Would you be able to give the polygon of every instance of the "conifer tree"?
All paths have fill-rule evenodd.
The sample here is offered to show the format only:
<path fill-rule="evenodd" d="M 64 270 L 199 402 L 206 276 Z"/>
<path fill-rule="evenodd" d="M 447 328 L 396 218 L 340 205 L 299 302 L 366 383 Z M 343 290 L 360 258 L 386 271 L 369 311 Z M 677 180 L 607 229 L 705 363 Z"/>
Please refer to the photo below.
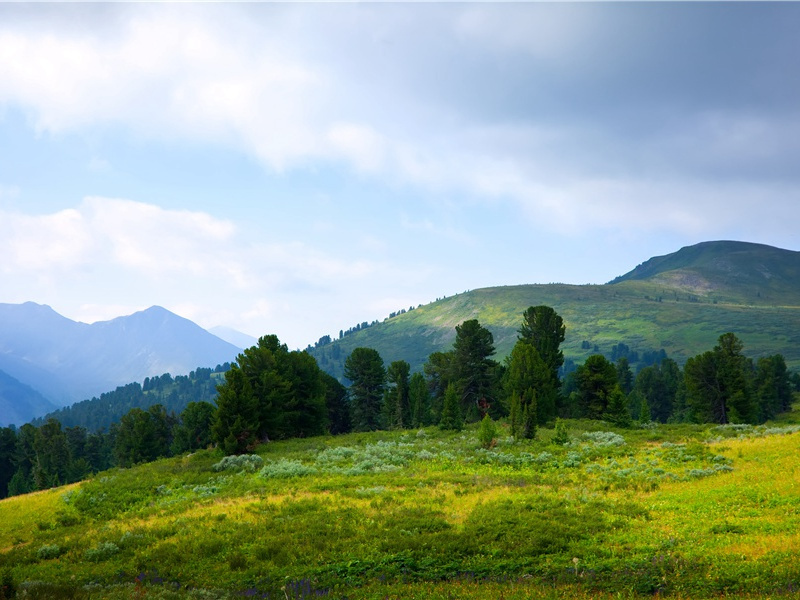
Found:
<path fill-rule="evenodd" d="M 455 384 L 451 383 L 447 388 L 445 392 L 444 401 L 441 418 L 439 424 L 440 429 L 445 430 L 461 431 L 463 428 L 463 418 L 461 412 L 459 396 L 458 391 Z"/>

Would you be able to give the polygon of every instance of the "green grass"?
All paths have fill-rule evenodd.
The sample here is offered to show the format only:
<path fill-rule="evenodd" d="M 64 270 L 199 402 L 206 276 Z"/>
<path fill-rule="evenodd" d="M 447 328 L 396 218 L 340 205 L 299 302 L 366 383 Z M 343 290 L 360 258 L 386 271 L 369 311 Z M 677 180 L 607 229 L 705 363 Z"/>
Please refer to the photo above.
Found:
<path fill-rule="evenodd" d="M 664 594 L 678 598 L 759 598 L 791 596 L 800 584 L 800 500 L 795 456 L 800 448 L 800 429 L 795 412 L 779 423 L 761 427 L 666 425 L 619 431 L 602 422 L 569 421 L 570 442 L 563 447 L 550 442 L 554 431 L 540 428 L 538 440 L 516 444 L 503 430 L 494 450 L 481 449 L 476 426 L 454 435 L 431 428 L 418 431 L 380 432 L 269 443 L 259 449 L 260 462 L 236 463 L 209 451 L 101 474 L 89 482 L 0 501 L 0 574 L 7 573 L 28 597 L 150 598 L 235 597 L 250 593 L 271 597 L 424 598 L 633 598 Z"/>

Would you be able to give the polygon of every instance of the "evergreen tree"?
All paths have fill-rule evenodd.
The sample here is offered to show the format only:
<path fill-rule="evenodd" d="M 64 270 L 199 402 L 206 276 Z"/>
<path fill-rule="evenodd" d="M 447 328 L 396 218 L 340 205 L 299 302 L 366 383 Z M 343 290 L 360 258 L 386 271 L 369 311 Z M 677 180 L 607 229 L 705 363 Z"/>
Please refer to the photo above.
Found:
<path fill-rule="evenodd" d="M 688 359 L 684 368 L 684 376 L 687 394 L 687 405 L 692 411 L 695 419 L 705 422 L 725 423 L 734 422 L 755 422 L 756 412 L 752 396 L 750 375 L 751 371 L 751 364 L 741 353 L 743 346 L 740 340 L 731 332 L 720 336 L 718 345 L 712 350 Z"/>
<path fill-rule="evenodd" d="M 4 427 L 0 429 L 0 498 L 8 497 L 8 485 L 15 472 L 14 457 L 17 440 L 16 430 L 11 427 Z"/>
<path fill-rule="evenodd" d="M 606 411 L 611 393 L 617 385 L 617 377 L 614 365 L 601 355 L 596 354 L 588 357 L 584 364 L 578 367 L 576 371 L 577 398 L 580 412 L 582 417 L 593 419 L 601 419 Z"/>
<path fill-rule="evenodd" d="M 607 407 L 604 414 L 604 420 L 605 420 L 619 427 L 630 427 L 632 423 L 631 415 L 628 409 L 626 396 L 617 384 L 609 394 Z"/>
<path fill-rule="evenodd" d="M 562 319 L 551 307 L 541 305 L 527 308 L 523 314 L 523 323 L 519 330 L 518 340 L 512 353 L 509 369 L 516 369 L 513 377 L 517 382 L 514 387 L 521 397 L 529 387 L 533 387 L 537 400 L 537 412 L 536 417 L 539 424 L 544 424 L 553 419 L 557 413 L 560 384 L 559 371 L 564 362 L 563 352 L 559 348 L 565 337 L 565 327 Z M 522 360 L 515 361 L 513 355 L 515 351 Z"/>
<path fill-rule="evenodd" d="M 411 423 L 412 427 L 428 426 L 432 423 L 430 396 L 427 383 L 423 374 L 415 371 L 411 376 L 409 382 L 409 400 L 412 412 L 411 419 Z"/>
<path fill-rule="evenodd" d="M 493 334 L 474 320 L 468 320 L 457 326 L 452 359 L 452 375 L 460 400 L 461 415 L 473 421 L 477 419 L 479 414 L 494 402 L 496 393 L 498 371 L 496 362 L 490 358 L 495 352 Z"/>
<path fill-rule="evenodd" d="M 36 430 L 34 441 L 34 448 L 36 456 L 32 471 L 35 488 L 39 490 L 58 486 L 68 481 L 69 461 L 69 448 L 66 435 L 62 429 L 60 422 L 52 418 Z"/>
<path fill-rule="evenodd" d="M 522 435 L 527 439 L 535 439 L 537 427 L 537 403 L 536 394 L 533 388 L 529 388 L 521 398 L 522 410 Z"/>
<path fill-rule="evenodd" d="M 208 447 L 212 442 L 212 426 L 215 418 L 216 406 L 206 402 L 190 402 L 180 416 L 180 423 L 175 427 L 171 450 L 173 455 Z"/>
<path fill-rule="evenodd" d="M 386 380 L 386 372 L 383 361 L 378 352 L 371 348 L 360 347 L 354 349 L 345 362 L 344 375 L 351 383 L 349 390 L 351 413 L 351 419 L 354 431 L 372 431 L 380 428 L 381 408 L 381 403 Z"/>
<path fill-rule="evenodd" d="M 232 365 L 230 370 L 225 373 L 225 383 L 218 388 L 217 407 L 216 417 L 212 426 L 213 439 L 222 447 L 226 455 L 246 453 L 253 450 L 258 439 L 259 423 L 258 419 L 259 407 L 247 377 L 237 365 Z"/>
<path fill-rule="evenodd" d="M 440 429 L 445 430 L 462 431 L 464 422 L 461 412 L 461 404 L 458 391 L 455 384 L 451 383 L 447 388 L 445 394 L 441 418 L 439 424 Z"/>
<path fill-rule="evenodd" d="M 384 422 L 387 429 L 403 429 L 411 426 L 411 408 L 409 398 L 409 377 L 410 367 L 407 361 L 392 361 L 387 370 L 387 385 L 385 390 L 384 411 Z"/>
<path fill-rule="evenodd" d="M 351 431 L 350 408 L 347 399 L 347 389 L 336 378 L 323 371 L 320 374 L 325 390 L 325 402 L 327 407 L 329 428 L 330 433 L 334 435 L 342 434 Z"/>
<path fill-rule="evenodd" d="M 756 396 L 759 422 L 765 422 L 783 412 L 790 410 L 793 398 L 791 383 L 785 361 L 781 354 L 759 358 L 756 367 L 754 386 Z"/>

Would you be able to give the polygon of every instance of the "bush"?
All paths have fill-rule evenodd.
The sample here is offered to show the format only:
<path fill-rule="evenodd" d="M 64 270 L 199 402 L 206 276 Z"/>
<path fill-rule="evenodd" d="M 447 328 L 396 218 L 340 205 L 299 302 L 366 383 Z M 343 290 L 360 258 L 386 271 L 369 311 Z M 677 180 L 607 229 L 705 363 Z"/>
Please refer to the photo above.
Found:
<path fill-rule="evenodd" d="M 120 549 L 115 543 L 106 541 L 107 542 L 100 542 L 97 547 L 86 550 L 84 554 L 87 561 L 98 562 L 105 560 L 118 553 Z"/>
<path fill-rule="evenodd" d="M 218 472 L 227 470 L 246 471 L 253 472 L 263 465 L 263 460 L 260 456 L 251 454 L 244 454 L 240 455 L 233 455 L 224 457 L 221 461 L 212 466 L 213 470 Z"/>
<path fill-rule="evenodd" d="M 495 423 L 487 413 L 481 422 L 478 434 L 479 442 L 484 449 L 490 449 L 496 445 L 498 432 L 497 427 Z"/>
<path fill-rule="evenodd" d="M 299 461 L 287 459 L 280 459 L 280 460 L 266 464 L 259 473 L 260 476 L 266 478 L 287 478 L 300 477 L 316 473 L 316 469 L 312 467 L 305 465 Z"/>
<path fill-rule="evenodd" d="M 552 441 L 554 444 L 563 446 L 569 442 L 569 435 L 567 430 L 566 423 L 560 419 L 556 419 L 555 432 Z"/>
<path fill-rule="evenodd" d="M 60 547 L 56 543 L 51 545 L 44 545 L 39 548 L 37 552 L 37 557 L 41 560 L 47 560 L 56 558 L 61 555 L 62 551 Z"/>

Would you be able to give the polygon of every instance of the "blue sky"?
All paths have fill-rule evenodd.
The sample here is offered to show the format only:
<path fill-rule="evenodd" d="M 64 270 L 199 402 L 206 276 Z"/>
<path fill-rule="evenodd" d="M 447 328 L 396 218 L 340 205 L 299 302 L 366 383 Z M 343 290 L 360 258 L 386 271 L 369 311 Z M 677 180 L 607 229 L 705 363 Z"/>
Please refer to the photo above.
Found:
<path fill-rule="evenodd" d="M 206 327 L 225 325 L 256 336 L 274 332 L 293 349 L 402 308 L 478 287 L 532 283 L 603 283 L 649 259 L 707 239 L 736 239 L 800 250 L 800 37 L 800 3 L 553 3 L 267 4 L 0 4 L 0 302 L 39 301 L 78 321 L 104 320 L 159 304 Z"/>

